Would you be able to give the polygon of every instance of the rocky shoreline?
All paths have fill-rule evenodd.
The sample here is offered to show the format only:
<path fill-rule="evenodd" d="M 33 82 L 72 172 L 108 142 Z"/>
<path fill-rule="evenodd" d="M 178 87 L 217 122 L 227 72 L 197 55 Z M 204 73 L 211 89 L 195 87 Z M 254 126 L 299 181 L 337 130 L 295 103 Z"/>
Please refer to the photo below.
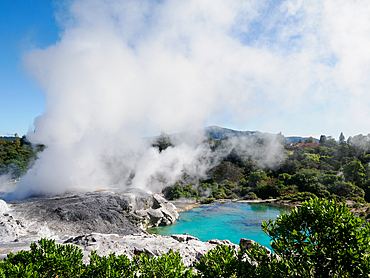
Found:
<path fill-rule="evenodd" d="M 301 206 L 303 202 L 295 202 L 288 200 L 266 199 L 245 200 L 243 199 L 217 199 L 211 203 L 223 203 L 234 202 L 251 204 L 254 203 L 267 203 L 279 205 L 283 206 L 294 207 Z M 203 204 L 194 199 L 185 199 L 187 200 L 183 200 L 169 201 L 177 207 L 178 212 L 181 212 L 189 210 L 195 207 L 205 206 L 210 205 L 208 204 Z"/>
<path fill-rule="evenodd" d="M 238 248 L 240 247 L 226 240 L 221 241 L 216 239 L 204 242 L 187 234 L 181 235 L 162 236 L 146 232 L 147 228 L 163 225 L 173 224 L 178 219 L 179 215 L 175 205 L 169 202 L 158 194 L 150 194 L 141 190 L 134 190 L 123 192 L 113 190 L 84 193 L 72 193 L 45 198 L 35 197 L 20 201 L 5 202 L 0 199 L 0 259 L 4 259 L 9 252 L 15 253 L 21 250 L 28 250 L 30 243 L 35 242 L 41 238 L 54 238 L 57 244 L 74 244 L 83 250 L 85 264 L 90 260 L 88 256 L 92 250 L 96 250 L 98 255 L 105 256 L 114 251 L 116 255 L 125 254 L 130 258 L 141 253 L 145 253 L 150 256 L 158 256 L 167 253 L 169 249 L 180 252 L 184 266 L 191 266 L 208 251 L 218 245 L 225 244 Z"/>

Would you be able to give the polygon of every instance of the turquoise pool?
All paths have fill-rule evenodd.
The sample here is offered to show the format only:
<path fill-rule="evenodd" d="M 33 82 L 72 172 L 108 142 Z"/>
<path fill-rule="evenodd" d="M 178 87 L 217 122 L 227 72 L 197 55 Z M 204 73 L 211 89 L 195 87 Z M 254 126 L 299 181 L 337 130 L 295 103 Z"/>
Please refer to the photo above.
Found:
<path fill-rule="evenodd" d="M 261 229 L 261 222 L 270 219 L 276 219 L 278 215 L 290 212 L 290 208 L 279 206 L 273 204 L 259 203 L 252 204 L 242 203 L 233 203 L 229 202 L 224 204 L 216 203 L 199 207 L 180 213 L 180 218 L 175 224 L 168 226 L 163 226 L 150 229 L 150 231 L 162 235 L 166 235 L 187 233 L 198 238 L 203 241 L 214 239 L 227 239 L 236 244 L 239 244 L 240 238 L 244 238 L 251 239 L 270 249 L 270 239 Z"/>

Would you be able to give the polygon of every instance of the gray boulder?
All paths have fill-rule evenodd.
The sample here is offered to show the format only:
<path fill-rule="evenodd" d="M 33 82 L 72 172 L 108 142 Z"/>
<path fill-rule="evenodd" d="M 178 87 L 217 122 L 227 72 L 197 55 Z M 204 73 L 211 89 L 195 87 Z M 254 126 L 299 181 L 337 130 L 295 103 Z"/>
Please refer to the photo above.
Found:
<path fill-rule="evenodd" d="M 144 229 L 152 227 L 170 225 L 176 222 L 179 217 L 176 207 L 158 194 L 153 194 L 153 203 L 151 207 L 147 209 L 136 210 L 131 216 L 131 220 L 136 223 L 136 225 Z"/>
<path fill-rule="evenodd" d="M 259 244 L 254 241 L 249 239 L 241 238 L 240 241 L 239 245 L 241 250 L 244 252 L 247 250 L 248 250 L 252 249 L 253 245 L 258 244 L 259 247 L 265 249 L 270 255 L 271 251 L 270 249 Z"/>

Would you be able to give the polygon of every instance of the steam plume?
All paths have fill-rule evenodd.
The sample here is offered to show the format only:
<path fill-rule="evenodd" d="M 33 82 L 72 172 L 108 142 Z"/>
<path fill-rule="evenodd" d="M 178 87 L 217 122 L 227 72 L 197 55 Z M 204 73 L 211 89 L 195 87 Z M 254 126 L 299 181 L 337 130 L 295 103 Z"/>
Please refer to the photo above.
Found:
<path fill-rule="evenodd" d="M 166 1 L 77 0 L 64 2 L 56 16 L 62 29 L 59 42 L 45 49 L 38 49 L 26 54 L 25 63 L 30 73 L 36 78 L 46 95 L 46 113 L 35 119 L 35 131 L 28 134 L 30 141 L 47 145 L 33 169 L 23 178 L 17 193 L 26 194 L 33 192 L 59 192 L 77 188 L 87 190 L 109 186 L 132 185 L 156 189 L 159 185 L 150 181 L 158 172 L 169 182 L 180 176 L 182 168 L 192 169 L 201 175 L 209 165 L 202 166 L 198 159 L 204 151 L 200 137 L 194 145 L 181 143 L 159 155 L 143 137 L 165 131 L 169 133 L 187 130 L 197 130 L 221 112 L 242 123 L 257 115 L 260 128 L 271 132 L 283 130 L 286 124 L 299 123 L 305 117 L 312 116 L 308 125 L 296 124 L 307 128 L 316 121 L 324 121 L 329 125 L 332 118 L 353 125 L 353 120 L 337 112 L 327 111 L 324 118 L 320 107 L 333 98 L 338 99 L 332 106 L 345 108 L 356 115 L 361 112 L 367 120 L 369 98 L 364 94 L 370 86 L 367 78 L 370 68 L 369 49 L 370 37 L 364 26 L 369 26 L 369 6 L 366 1 L 282 1 L 275 3 L 268 1 L 238 1 L 200 0 Z M 361 102 L 347 96 L 350 90 L 363 97 Z M 351 50 L 353 46 L 363 55 L 359 60 Z M 276 115 L 285 115 L 286 121 L 275 121 Z M 353 34 L 349 28 L 355 25 L 360 35 Z M 345 11 L 348 7 L 357 13 L 353 16 Z M 343 19 L 347 20 L 341 25 L 337 23 Z M 361 47 L 356 44 L 361 40 Z"/>

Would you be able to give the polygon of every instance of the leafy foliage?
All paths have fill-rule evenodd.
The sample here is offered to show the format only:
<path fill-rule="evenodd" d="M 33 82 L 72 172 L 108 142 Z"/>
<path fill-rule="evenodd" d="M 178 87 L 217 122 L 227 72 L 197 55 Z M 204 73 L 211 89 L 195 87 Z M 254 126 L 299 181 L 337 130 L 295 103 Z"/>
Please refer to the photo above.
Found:
<path fill-rule="evenodd" d="M 39 239 L 38 244 L 32 242 L 30 246 L 30 251 L 21 250 L 16 255 L 9 253 L 8 255 L 0 265 L 1 272 L 0 273 L 4 277 L 55 277 L 59 275 L 61 277 L 80 277 L 82 269 L 82 261 L 83 255 L 81 249 L 72 245 L 56 245 L 54 240 Z"/>
<path fill-rule="evenodd" d="M 0 175 L 9 174 L 15 179 L 18 178 L 25 173 L 32 166 L 32 162 L 37 158 L 37 153 L 45 148 L 43 145 L 32 146 L 30 142 L 29 143 L 24 135 L 21 139 L 16 135 L 15 137 L 6 139 L 0 137 Z"/>
<path fill-rule="evenodd" d="M 173 186 L 164 188 L 163 192 L 166 198 L 172 200 L 174 200 L 182 198 L 190 198 L 192 197 L 197 198 L 198 196 L 198 189 L 194 186 L 187 184 L 181 184 L 177 183 Z"/>
<path fill-rule="evenodd" d="M 167 133 L 162 132 L 161 134 L 152 145 L 154 147 L 158 148 L 159 152 L 161 152 L 168 148 L 168 147 L 173 146 L 172 142 L 171 142 L 170 138 Z"/>
<path fill-rule="evenodd" d="M 189 277 L 193 277 L 192 273 L 192 269 L 186 269 L 181 261 L 181 258 L 178 252 L 174 254 L 171 249 L 168 254 L 157 257 L 149 257 L 145 254 L 141 254 L 139 261 L 139 271 L 142 277 L 155 278 L 159 277 L 168 278 L 178 278 L 182 277 L 185 278 Z"/>
<path fill-rule="evenodd" d="M 212 250 L 211 250 L 203 257 L 200 260 L 194 267 L 201 273 L 201 277 L 207 278 L 220 277 L 236 277 L 237 274 L 240 274 L 240 263 L 237 256 L 238 252 L 231 247 L 226 245 L 218 246 Z"/>
<path fill-rule="evenodd" d="M 181 261 L 179 253 L 174 253 L 171 249 L 167 254 L 157 257 L 149 257 L 145 254 L 142 254 L 133 260 L 124 255 L 116 256 L 113 252 L 108 256 L 99 257 L 94 250 L 90 255 L 90 263 L 86 265 L 82 263 L 83 254 L 81 249 L 72 245 L 57 245 L 54 240 L 40 239 L 37 244 L 31 243 L 31 251 L 19 251 L 16 255 L 9 253 L 2 263 L 0 261 L 0 277 L 63 277 L 79 277 L 88 278 L 92 277 L 111 278 L 126 277 L 130 278 L 139 277 L 145 277 L 152 278 L 159 277 L 184 278 L 193 277 L 193 272 L 192 268 L 186 269 Z"/>
<path fill-rule="evenodd" d="M 365 274 L 369 276 L 369 265 L 370 223 L 364 224 L 364 220 L 354 216 L 349 210 L 347 206 L 343 203 L 338 204 L 334 201 L 330 201 L 316 198 L 303 203 L 301 207 L 295 209 L 290 214 L 282 215 L 275 221 L 270 220 L 262 225 L 262 229 L 271 237 L 273 250 L 290 266 L 290 271 L 293 277 L 364 277 Z"/>
<path fill-rule="evenodd" d="M 301 201 L 305 201 L 308 200 L 312 198 L 316 198 L 317 196 L 314 194 L 310 192 L 299 192 L 295 194 L 290 194 L 283 196 L 278 199 L 283 200 Z"/>
<path fill-rule="evenodd" d="M 82 277 L 101 277 L 101 278 L 105 277 L 109 278 L 118 277 L 125 277 L 132 278 L 137 277 L 136 274 L 138 270 L 138 266 L 135 262 L 128 259 L 127 256 L 123 255 L 116 256 L 115 253 L 110 253 L 110 255 L 101 257 L 97 255 L 95 249 L 90 255 L 90 264 L 82 267 L 84 269 Z"/>

